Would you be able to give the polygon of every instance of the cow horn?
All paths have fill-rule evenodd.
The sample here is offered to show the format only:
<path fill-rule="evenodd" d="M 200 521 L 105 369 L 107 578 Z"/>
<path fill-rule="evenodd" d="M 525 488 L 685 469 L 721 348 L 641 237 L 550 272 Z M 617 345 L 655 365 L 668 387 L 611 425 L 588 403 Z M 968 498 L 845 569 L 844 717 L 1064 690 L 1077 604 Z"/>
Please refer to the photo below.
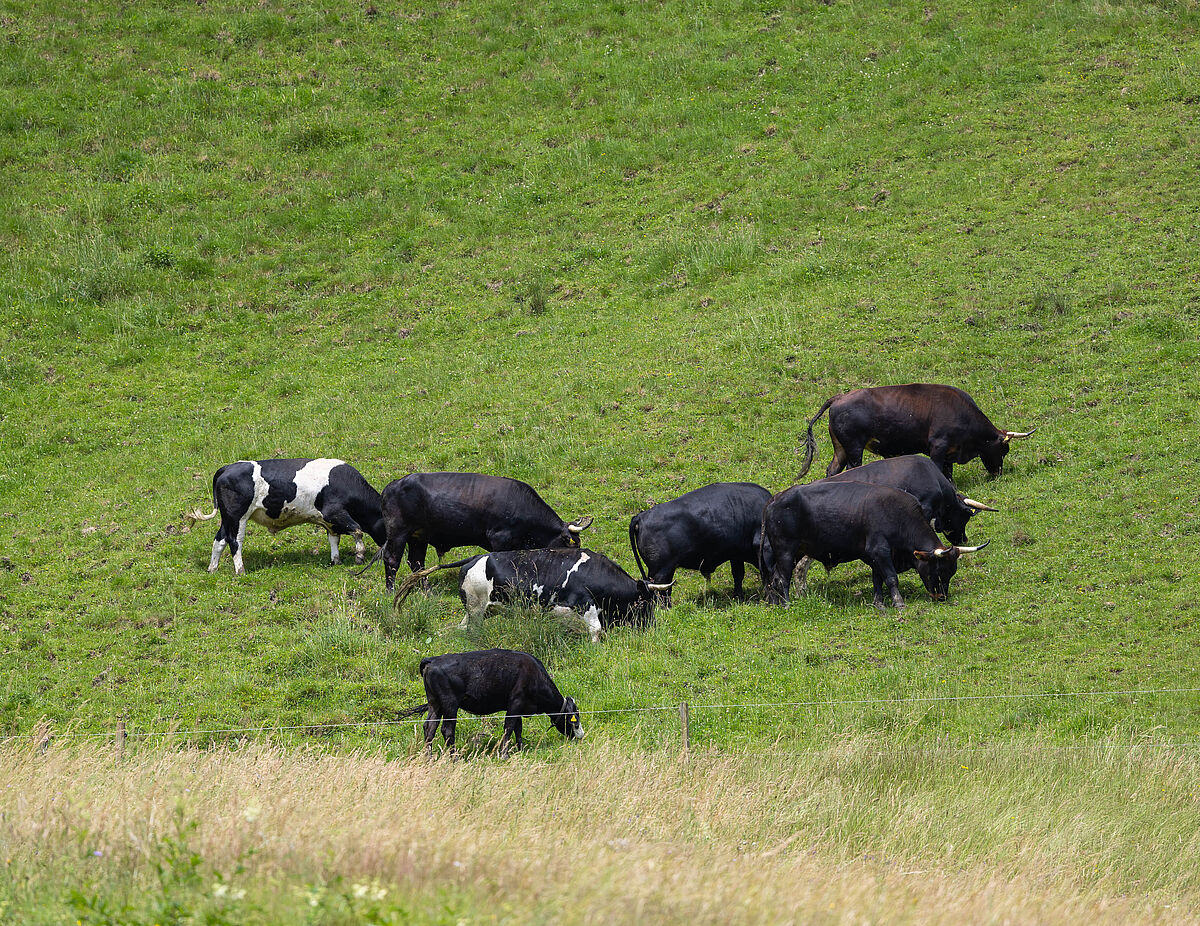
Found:
<path fill-rule="evenodd" d="M 675 583 L 674 580 L 672 582 L 663 584 L 646 583 L 647 588 L 653 591 L 663 591 L 671 589 Z"/>
<path fill-rule="evenodd" d="M 592 516 L 583 516 L 567 526 L 569 531 L 574 534 L 578 534 L 589 527 L 593 521 Z"/>
<path fill-rule="evenodd" d="M 990 539 L 982 544 L 975 546 L 955 546 L 953 549 L 957 550 L 959 554 L 968 553 L 972 553 L 980 550 L 987 546 L 990 542 Z"/>
<path fill-rule="evenodd" d="M 1004 442 L 1008 442 L 1013 439 L 1021 439 L 1026 438 L 1036 432 L 1037 427 L 1026 432 L 1018 432 L 1006 430 L 1002 432 Z"/>
<path fill-rule="evenodd" d="M 940 547 L 930 552 L 933 557 L 943 557 L 954 549 L 954 547 Z"/>
<path fill-rule="evenodd" d="M 962 503 L 973 510 L 980 511 L 998 512 L 1000 510 L 965 496 L 961 496 Z"/>

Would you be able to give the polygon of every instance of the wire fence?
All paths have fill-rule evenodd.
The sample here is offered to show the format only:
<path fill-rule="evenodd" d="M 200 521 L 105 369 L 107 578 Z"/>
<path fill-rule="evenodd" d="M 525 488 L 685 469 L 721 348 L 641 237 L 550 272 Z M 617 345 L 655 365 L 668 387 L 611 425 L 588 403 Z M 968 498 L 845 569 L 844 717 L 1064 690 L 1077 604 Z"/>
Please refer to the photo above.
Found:
<path fill-rule="evenodd" d="M 954 695 L 918 695 L 884 698 L 814 699 L 790 701 L 687 703 L 619 708 L 606 708 L 579 712 L 583 718 L 605 715 L 652 715 L 678 712 L 680 716 L 680 733 L 684 749 L 690 746 L 690 717 L 697 711 L 733 710 L 777 713 L 783 709 L 912 704 L 934 704 L 964 702 L 1038 700 L 1072 698 L 1102 698 L 1200 693 L 1200 687 L 1176 687 L 1109 690 L 1084 690 L 1053 692 L 1021 692 Z M 44 750 L 52 740 L 116 739 L 122 749 L 126 740 L 148 740 L 156 738 L 223 736 L 264 736 L 299 731 L 309 734 L 333 731 L 411 726 L 418 736 L 427 721 L 423 719 L 400 719 L 185 729 L 173 725 L 165 729 L 144 731 L 128 731 L 123 716 L 107 731 L 54 730 L 48 721 L 28 732 L 0 738 L 0 746 L 19 741 L 41 741 Z M 1200 741 L 1162 741 L 1119 744 L 1108 743 L 1060 744 L 1019 744 L 1021 748 L 1068 750 L 1073 749 L 1097 749 L 1192 748 L 1200 746 Z M 977 750 L 1002 748 L 1005 744 L 956 743 L 952 748 Z M 455 721 L 490 723 L 495 715 L 481 717 L 461 713 Z M 507 715 L 529 720 L 544 714 Z"/>

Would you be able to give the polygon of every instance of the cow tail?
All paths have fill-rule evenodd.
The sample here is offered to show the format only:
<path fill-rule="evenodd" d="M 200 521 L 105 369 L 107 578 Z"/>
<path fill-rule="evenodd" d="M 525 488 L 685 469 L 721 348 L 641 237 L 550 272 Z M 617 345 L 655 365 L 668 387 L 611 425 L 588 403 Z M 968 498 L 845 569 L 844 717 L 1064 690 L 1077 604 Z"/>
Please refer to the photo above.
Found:
<path fill-rule="evenodd" d="M 637 541 L 638 529 L 640 526 L 640 515 L 636 515 L 630 520 L 629 537 L 633 554 L 644 582 L 648 577 L 639 550 Z"/>
<path fill-rule="evenodd" d="M 397 719 L 401 719 L 415 715 L 428 710 L 428 702 L 416 706 L 404 709 L 397 714 Z"/>
<path fill-rule="evenodd" d="M 196 508 L 189 509 L 183 516 L 187 524 L 184 532 L 190 531 L 197 522 L 210 520 L 216 517 L 219 510 L 215 507 L 209 514 L 204 514 L 200 509 Z"/>
<path fill-rule="evenodd" d="M 764 506 L 763 514 L 761 518 L 758 549 L 758 569 L 765 589 L 768 579 L 764 557 L 764 546 L 766 542 L 766 506 Z"/>
<path fill-rule="evenodd" d="M 393 600 L 393 608 L 399 613 L 402 609 L 405 601 L 409 595 L 424 579 L 440 570 L 461 567 L 474 557 L 469 557 L 455 562 L 439 564 L 416 571 L 407 577 L 396 589 Z"/>
<path fill-rule="evenodd" d="M 816 441 L 813 434 L 813 426 L 823 415 L 837 397 L 835 395 L 825 402 L 814 417 L 808 421 L 807 432 L 805 439 L 804 458 L 801 469 L 797 477 L 797 481 L 805 476 L 811 466 L 816 454 Z"/>
<path fill-rule="evenodd" d="M 221 466 L 213 476 L 213 489 L 212 494 L 213 508 L 210 513 L 204 514 L 201 509 L 197 508 L 189 509 L 183 516 L 187 523 L 187 525 L 183 532 L 189 532 L 195 525 L 199 521 L 206 521 L 211 520 L 217 516 L 219 512 L 219 508 L 216 497 L 216 482 L 221 473 L 225 470 L 226 466 Z"/>

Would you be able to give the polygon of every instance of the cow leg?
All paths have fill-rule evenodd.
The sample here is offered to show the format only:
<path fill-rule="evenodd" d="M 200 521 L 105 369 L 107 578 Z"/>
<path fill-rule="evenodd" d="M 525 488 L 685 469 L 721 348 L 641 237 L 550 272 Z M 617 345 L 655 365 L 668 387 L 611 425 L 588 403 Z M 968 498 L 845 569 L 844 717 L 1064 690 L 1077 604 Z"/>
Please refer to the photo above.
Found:
<path fill-rule="evenodd" d="M 426 541 L 414 537 L 409 540 L 407 558 L 410 569 L 414 572 L 424 568 L 427 554 L 428 545 Z"/>
<path fill-rule="evenodd" d="M 734 595 L 737 600 L 744 601 L 746 597 L 743 586 L 745 571 L 745 564 L 739 560 L 733 560 L 730 564 L 734 585 Z"/>
<path fill-rule="evenodd" d="M 357 565 L 363 564 L 365 560 L 365 541 L 363 531 L 360 529 L 352 532 L 355 542 L 355 561 Z"/>
<path fill-rule="evenodd" d="M 244 575 L 245 571 L 243 561 L 243 550 L 244 538 L 249 517 L 247 516 L 240 520 L 237 525 L 235 538 L 230 538 L 230 547 L 233 559 L 235 575 Z"/>
<path fill-rule="evenodd" d="M 384 545 L 382 553 L 385 575 L 385 588 L 390 591 L 393 589 L 395 577 L 403 557 L 409 537 L 409 532 L 397 532 L 394 536 L 390 532 Z"/>
<path fill-rule="evenodd" d="M 456 754 L 455 741 L 455 733 L 457 713 L 457 708 L 442 718 L 441 724 L 442 734 L 449 751 L 452 756 Z"/>
<path fill-rule="evenodd" d="M 953 460 L 948 448 L 944 444 L 936 443 L 930 446 L 929 454 L 930 458 L 941 470 L 943 474 L 952 482 Z"/>
<path fill-rule="evenodd" d="M 431 757 L 433 753 L 433 741 L 437 732 L 440 720 L 440 716 L 437 710 L 431 705 L 427 713 L 426 719 L 424 722 L 424 734 L 425 744 Z"/>
<path fill-rule="evenodd" d="M 786 550 L 781 550 L 777 552 L 774 568 L 767 584 L 767 592 L 766 596 L 768 604 L 784 605 L 788 604 L 790 591 L 791 579 L 796 563 L 794 551 Z"/>
<path fill-rule="evenodd" d="M 459 592 L 465 611 L 464 617 L 459 625 L 459 629 L 464 630 L 468 629 L 472 621 L 482 621 L 488 609 L 493 602 L 494 580 L 487 577 L 488 557 L 481 557 L 467 570 L 460 583 Z"/>
<path fill-rule="evenodd" d="M 826 475 L 831 476 L 841 472 L 847 467 L 848 455 L 845 448 L 838 438 L 831 433 L 831 440 L 834 452 L 833 458 L 827 467 Z"/>
<path fill-rule="evenodd" d="M 330 565 L 340 565 L 339 543 L 340 535 L 331 531 L 327 531 L 330 547 Z"/>
<path fill-rule="evenodd" d="M 891 597 L 893 605 L 899 610 L 904 608 L 905 604 L 899 588 L 898 575 L 891 561 L 890 553 L 886 558 L 881 558 L 871 564 L 872 568 L 874 588 L 874 606 L 882 612 L 887 608 L 883 596 L 885 586 Z"/>
<path fill-rule="evenodd" d="M 792 584 L 795 585 L 798 594 L 807 594 L 808 590 L 807 581 L 807 576 L 813 561 L 810 557 L 804 555 L 796 565 L 792 578 Z"/>
<path fill-rule="evenodd" d="M 220 559 L 227 545 L 225 529 L 223 524 L 218 530 L 213 544 L 211 557 L 207 572 L 212 573 L 217 571 Z"/>
<path fill-rule="evenodd" d="M 523 750 L 522 734 L 522 717 L 519 715 L 514 715 L 510 713 L 505 717 L 505 731 L 500 744 L 500 757 L 505 758 L 509 754 L 508 744 L 510 737 L 515 740 L 516 746 L 518 751 Z"/>

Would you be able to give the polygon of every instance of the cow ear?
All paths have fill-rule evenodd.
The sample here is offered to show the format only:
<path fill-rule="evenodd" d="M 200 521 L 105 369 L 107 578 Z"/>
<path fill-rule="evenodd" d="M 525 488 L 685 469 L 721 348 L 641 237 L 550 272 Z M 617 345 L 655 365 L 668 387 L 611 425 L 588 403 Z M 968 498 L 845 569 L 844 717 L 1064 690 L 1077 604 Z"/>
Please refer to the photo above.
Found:
<path fill-rule="evenodd" d="M 913 554 L 916 559 L 924 561 L 928 560 L 932 557 L 928 552 L 920 550 L 914 550 Z"/>

